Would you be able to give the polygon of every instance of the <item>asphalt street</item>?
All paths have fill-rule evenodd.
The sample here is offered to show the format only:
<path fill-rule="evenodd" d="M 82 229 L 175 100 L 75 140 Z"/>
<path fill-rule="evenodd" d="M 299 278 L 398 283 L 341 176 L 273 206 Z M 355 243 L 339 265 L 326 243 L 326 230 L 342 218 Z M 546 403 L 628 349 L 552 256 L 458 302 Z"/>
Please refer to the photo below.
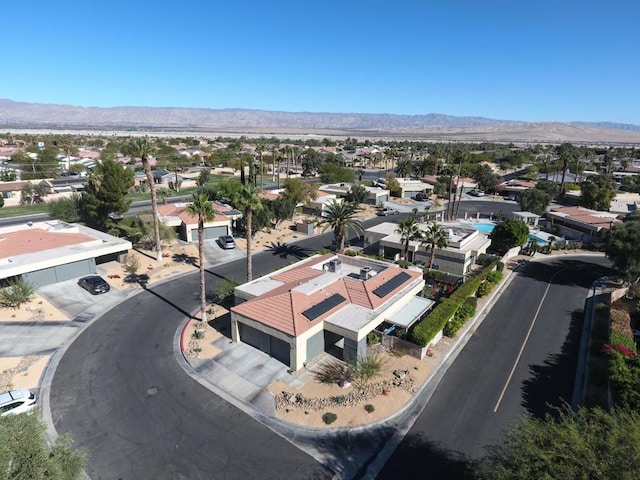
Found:
<path fill-rule="evenodd" d="M 430 465 L 429 471 L 437 478 L 464 479 L 473 463 L 486 453 L 486 446 L 499 443 L 510 426 L 525 414 L 541 417 L 567 402 L 571 402 L 584 303 L 593 280 L 609 273 L 604 257 L 584 256 L 563 256 L 530 263 L 523 267 L 487 315 L 483 322 L 444 376 L 427 405 L 377 477 L 382 479 L 401 478 L 425 465 Z"/>
<path fill-rule="evenodd" d="M 341 478 L 360 478 L 395 433 L 398 425 L 393 421 L 368 429 L 318 433 L 292 427 L 277 429 L 277 434 L 266 426 L 268 420 L 252 417 L 213 394 L 187 375 L 177 363 L 173 349 L 175 333 L 180 323 L 198 304 L 198 281 L 195 273 L 153 287 L 129 298 L 89 325 L 66 350 L 60 359 L 51 383 L 49 399 L 52 420 L 59 434 L 71 433 L 77 445 L 86 448 L 89 454 L 87 473 L 95 480 L 103 478 L 331 478 L 335 473 Z M 254 255 L 254 269 L 256 276 L 292 262 L 330 244 L 331 233 L 292 244 L 274 244 L 267 251 Z M 208 289 L 213 290 L 217 282 L 226 277 L 244 282 L 246 262 L 242 259 L 210 268 L 207 280 Z M 493 211 L 493 202 L 480 201 L 462 203 L 473 211 Z M 386 218 L 377 218 L 367 222 L 367 226 L 390 220 Z M 407 215 L 398 215 L 392 221 L 396 221 Z"/>

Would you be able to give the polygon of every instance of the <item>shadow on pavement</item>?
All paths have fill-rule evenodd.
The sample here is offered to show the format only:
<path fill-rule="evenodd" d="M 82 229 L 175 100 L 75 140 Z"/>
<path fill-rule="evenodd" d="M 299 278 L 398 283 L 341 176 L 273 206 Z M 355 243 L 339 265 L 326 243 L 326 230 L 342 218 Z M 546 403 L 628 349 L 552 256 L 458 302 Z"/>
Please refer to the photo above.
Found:
<path fill-rule="evenodd" d="M 542 419 L 547 414 L 557 415 L 557 409 L 571 403 L 574 383 L 584 315 L 581 310 L 572 312 L 569 330 L 561 349 L 561 353 L 548 356 L 542 365 L 530 365 L 530 371 L 533 377 L 524 381 L 522 389 L 523 393 L 523 400 L 522 404 L 532 416 Z"/>
<path fill-rule="evenodd" d="M 558 260 L 553 262 L 531 262 L 526 265 L 526 268 L 519 269 L 519 275 L 531 278 L 546 283 L 553 278 L 553 284 L 571 286 L 577 286 L 589 289 L 595 279 L 612 274 L 612 270 L 603 265 L 588 263 L 575 259 L 558 257 Z"/>
<path fill-rule="evenodd" d="M 477 463 L 456 452 L 450 451 L 421 435 L 408 434 L 375 479 L 382 480 L 394 480 L 400 478 L 419 478 L 421 475 L 416 476 L 417 472 L 429 471 L 429 478 L 434 478 L 452 480 L 467 480 L 476 479 Z"/>
<path fill-rule="evenodd" d="M 174 303 L 169 300 L 146 286 L 146 284 L 140 284 L 146 293 L 147 292 L 155 296 L 172 307 L 183 315 L 191 319 L 197 319 L 191 313 L 186 311 Z"/>
<path fill-rule="evenodd" d="M 270 252 L 274 255 L 276 255 L 283 259 L 288 258 L 289 255 L 297 259 L 307 258 L 312 252 L 310 249 L 293 244 L 282 243 L 278 242 L 279 243 L 273 243 L 267 247 L 265 251 Z"/>

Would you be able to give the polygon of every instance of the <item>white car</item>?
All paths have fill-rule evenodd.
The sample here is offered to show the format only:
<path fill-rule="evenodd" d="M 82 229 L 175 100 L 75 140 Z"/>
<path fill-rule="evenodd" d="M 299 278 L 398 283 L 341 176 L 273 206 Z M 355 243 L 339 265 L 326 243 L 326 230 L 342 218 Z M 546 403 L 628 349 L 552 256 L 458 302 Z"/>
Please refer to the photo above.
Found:
<path fill-rule="evenodd" d="M 13 415 L 28 412 L 36 407 L 36 399 L 34 394 L 28 389 L 22 389 L 18 390 L 13 390 L 0 394 L 0 416 Z"/>

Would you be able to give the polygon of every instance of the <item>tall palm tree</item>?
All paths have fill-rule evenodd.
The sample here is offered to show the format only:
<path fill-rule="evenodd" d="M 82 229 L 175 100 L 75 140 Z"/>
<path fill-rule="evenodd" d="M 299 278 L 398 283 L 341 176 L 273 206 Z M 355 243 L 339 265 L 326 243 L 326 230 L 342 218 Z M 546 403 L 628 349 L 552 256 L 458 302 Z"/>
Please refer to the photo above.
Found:
<path fill-rule="evenodd" d="M 401 234 L 401 242 L 403 245 L 403 256 L 405 260 L 408 260 L 408 256 L 409 244 L 411 240 L 421 239 L 422 235 L 422 232 L 418 224 L 413 216 L 412 217 L 408 217 L 398 223 L 398 227 L 394 232 Z"/>
<path fill-rule="evenodd" d="M 149 160 L 149 156 L 154 152 L 154 146 L 150 143 L 146 137 L 135 137 L 130 140 L 128 147 L 129 153 L 136 157 L 140 157 L 147 181 L 150 189 L 155 238 L 156 248 L 156 260 L 161 262 L 162 256 L 160 229 L 157 205 L 157 199 L 155 183 L 151 170 Z"/>
<path fill-rule="evenodd" d="M 201 192 L 193 195 L 192 202 L 188 205 L 186 211 L 190 215 L 198 218 L 198 245 L 199 259 L 200 281 L 201 319 L 202 322 L 206 322 L 206 295 L 204 257 L 204 223 L 213 220 L 216 212 L 207 194 Z"/>
<path fill-rule="evenodd" d="M 263 208 L 262 202 L 255 188 L 251 185 L 245 185 L 233 196 L 233 203 L 235 207 L 243 211 L 245 221 L 246 241 L 247 263 L 247 280 L 249 283 L 252 279 L 252 220 L 253 212 L 260 210 Z"/>
<path fill-rule="evenodd" d="M 442 249 L 448 246 L 448 238 L 446 232 L 435 222 L 429 226 L 423 234 L 422 245 L 428 245 L 431 249 L 429 265 L 430 270 L 433 266 L 436 248 Z"/>
<path fill-rule="evenodd" d="M 360 209 L 354 204 L 334 200 L 326 204 L 325 211 L 325 218 L 323 222 L 324 226 L 324 230 L 331 228 L 334 233 L 336 249 L 338 253 L 342 253 L 344 249 L 344 243 L 347 232 L 351 231 L 360 235 L 364 233 L 364 228 L 362 222 L 354 217 Z"/>
<path fill-rule="evenodd" d="M 259 156 L 260 162 L 259 160 L 260 168 L 260 179 L 261 177 L 260 188 L 262 190 L 264 190 L 264 175 L 263 158 L 263 154 L 266 149 L 265 145 L 261 143 L 259 143 L 256 147 L 256 149 L 255 149 Z"/>

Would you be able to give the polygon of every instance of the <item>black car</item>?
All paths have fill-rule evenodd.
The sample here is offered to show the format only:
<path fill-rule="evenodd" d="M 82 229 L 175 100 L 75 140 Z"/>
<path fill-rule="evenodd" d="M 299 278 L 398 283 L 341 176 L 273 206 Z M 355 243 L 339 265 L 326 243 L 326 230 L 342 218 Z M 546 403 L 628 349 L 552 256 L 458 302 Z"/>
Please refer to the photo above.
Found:
<path fill-rule="evenodd" d="M 110 290 L 110 286 L 102 277 L 95 275 L 84 277 L 78 281 L 78 285 L 86 290 L 93 295 L 95 295 L 108 292 Z"/>

